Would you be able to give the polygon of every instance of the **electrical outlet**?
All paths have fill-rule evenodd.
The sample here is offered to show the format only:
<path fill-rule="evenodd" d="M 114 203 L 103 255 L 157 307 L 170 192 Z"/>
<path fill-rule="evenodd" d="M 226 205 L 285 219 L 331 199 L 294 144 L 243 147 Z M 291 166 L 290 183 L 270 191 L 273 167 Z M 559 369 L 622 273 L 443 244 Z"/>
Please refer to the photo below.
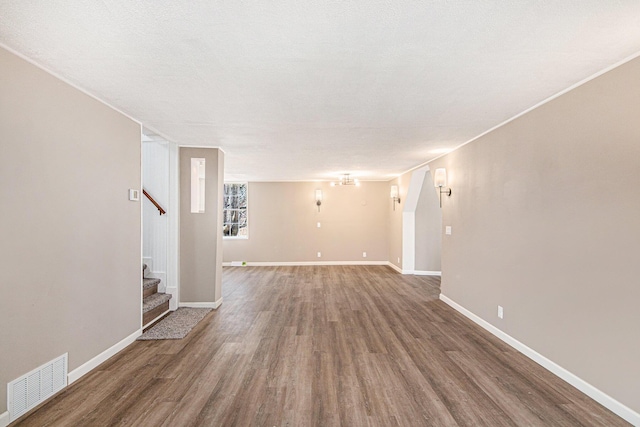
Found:
<path fill-rule="evenodd" d="M 321 228 L 321 223 L 319 222 L 317 222 L 317 228 Z"/>
<path fill-rule="evenodd" d="M 367 257 L 367 253 L 365 252 L 364 251 L 362 255 L 364 259 L 365 258 Z"/>
<path fill-rule="evenodd" d="M 498 305 L 497 310 L 497 314 L 500 319 L 503 319 L 504 317 L 504 310 L 502 306 Z"/>
<path fill-rule="evenodd" d="M 320 258 L 321 258 L 321 252 L 317 252 L 317 257 Z"/>

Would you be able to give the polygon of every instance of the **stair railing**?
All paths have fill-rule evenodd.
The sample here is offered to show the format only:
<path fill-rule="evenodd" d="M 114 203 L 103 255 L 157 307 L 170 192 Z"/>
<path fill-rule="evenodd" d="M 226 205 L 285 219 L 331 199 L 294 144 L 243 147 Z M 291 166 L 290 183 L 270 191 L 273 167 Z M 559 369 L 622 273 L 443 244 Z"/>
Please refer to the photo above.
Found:
<path fill-rule="evenodd" d="M 166 212 L 154 198 L 143 188 L 143 193 L 147 198 L 158 210 L 160 215 L 166 214 Z"/>

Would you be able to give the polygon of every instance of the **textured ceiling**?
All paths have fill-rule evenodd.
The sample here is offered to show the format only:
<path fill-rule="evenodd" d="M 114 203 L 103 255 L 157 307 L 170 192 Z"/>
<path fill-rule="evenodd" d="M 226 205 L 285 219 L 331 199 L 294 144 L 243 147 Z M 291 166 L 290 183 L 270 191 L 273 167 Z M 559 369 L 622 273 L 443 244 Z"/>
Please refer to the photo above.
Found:
<path fill-rule="evenodd" d="M 218 146 L 225 150 L 227 179 L 270 180 L 331 179 L 346 171 L 362 179 L 388 179 L 457 146 L 560 91 L 640 50 L 640 0 L 418 1 L 381 0 L 331 1 L 270 0 L 266 1 L 148 1 L 112 0 L 72 2 L 66 1 L 0 0 L 0 43 L 112 105 L 168 139 L 183 145 Z"/>

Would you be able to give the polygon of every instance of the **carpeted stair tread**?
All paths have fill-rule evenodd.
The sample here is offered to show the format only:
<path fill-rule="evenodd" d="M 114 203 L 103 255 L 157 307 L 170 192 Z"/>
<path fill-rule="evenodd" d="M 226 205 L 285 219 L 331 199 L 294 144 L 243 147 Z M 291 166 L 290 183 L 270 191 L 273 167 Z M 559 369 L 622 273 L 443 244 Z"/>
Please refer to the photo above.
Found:
<path fill-rule="evenodd" d="M 136 339 L 141 340 L 170 339 L 181 339 L 185 337 L 197 323 L 203 319 L 213 309 L 209 308 L 179 308 L 147 331 L 141 336 Z"/>
<path fill-rule="evenodd" d="M 156 293 L 152 295 L 144 298 L 143 303 L 143 313 L 150 311 L 159 306 L 163 304 L 171 299 L 171 294 L 160 293 Z"/>
<path fill-rule="evenodd" d="M 143 289 L 148 289 L 160 283 L 161 281 L 161 279 L 155 278 L 143 278 Z"/>

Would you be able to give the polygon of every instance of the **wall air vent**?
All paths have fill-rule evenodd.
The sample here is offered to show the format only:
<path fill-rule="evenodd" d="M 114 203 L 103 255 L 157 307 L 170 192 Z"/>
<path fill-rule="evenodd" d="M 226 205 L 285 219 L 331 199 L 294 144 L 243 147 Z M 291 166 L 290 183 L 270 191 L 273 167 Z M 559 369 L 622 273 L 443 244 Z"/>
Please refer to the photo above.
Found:
<path fill-rule="evenodd" d="M 62 389 L 67 386 L 68 353 L 65 354 L 14 380 L 8 383 L 8 400 L 7 405 L 10 416 L 10 421 L 12 422 Z"/>

